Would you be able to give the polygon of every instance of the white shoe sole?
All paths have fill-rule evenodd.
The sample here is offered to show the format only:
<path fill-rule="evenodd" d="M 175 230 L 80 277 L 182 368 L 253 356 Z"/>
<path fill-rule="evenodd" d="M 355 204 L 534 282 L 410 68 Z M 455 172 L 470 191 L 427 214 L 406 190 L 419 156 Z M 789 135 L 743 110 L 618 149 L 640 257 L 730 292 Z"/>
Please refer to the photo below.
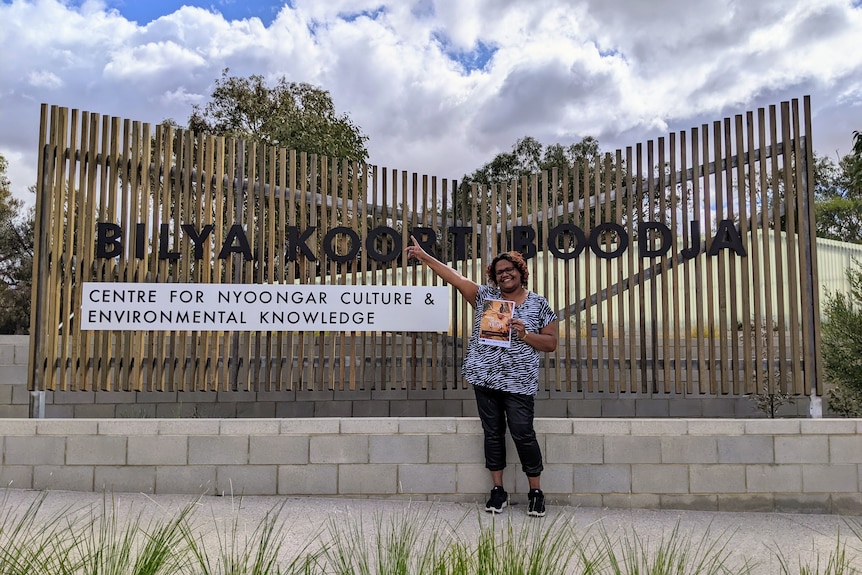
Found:
<path fill-rule="evenodd" d="M 497 508 L 486 506 L 484 511 L 494 514 L 499 514 L 503 512 L 503 511 L 507 506 L 507 502 L 504 502 L 500 508 Z"/>

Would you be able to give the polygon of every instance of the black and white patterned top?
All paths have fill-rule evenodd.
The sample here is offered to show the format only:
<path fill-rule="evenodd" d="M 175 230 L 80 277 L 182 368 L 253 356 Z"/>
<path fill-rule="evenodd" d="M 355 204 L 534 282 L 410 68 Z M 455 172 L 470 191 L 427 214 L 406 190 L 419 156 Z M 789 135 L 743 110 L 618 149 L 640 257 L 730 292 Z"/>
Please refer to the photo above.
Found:
<path fill-rule="evenodd" d="M 474 324 L 462 370 L 465 378 L 471 384 L 522 395 L 535 395 L 538 390 L 538 379 L 540 352 L 516 337 L 512 337 L 511 348 L 484 345 L 479 342 L 483 306 L 485 299 L 505 299 L 497 287 L 484 285 L 479 287 L 475 303 Z M 536 333 L 552 322 L 557 320 L 557 316 L 545 298 L 529 291 L 527 297 L 523 304 L 514 308 L 514 317 L 524 321 L 527 331 Z"/>

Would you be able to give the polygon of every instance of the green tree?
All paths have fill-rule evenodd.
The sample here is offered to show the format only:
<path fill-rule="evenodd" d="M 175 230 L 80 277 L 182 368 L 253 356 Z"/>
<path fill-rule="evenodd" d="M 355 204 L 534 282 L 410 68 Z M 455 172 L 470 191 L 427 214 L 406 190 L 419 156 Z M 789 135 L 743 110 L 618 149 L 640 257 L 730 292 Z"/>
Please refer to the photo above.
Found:
<path fill-rule="evenodd" d="M 862 415 L 859 411 L 862 404 L 862 268 L 857 260 L 854 267 L 849 268 L 846 272 L 850 288 L 847 293 L 839 292 L 830 294 L 826 299 L 823 311 L 822 336 L 821 350 L 824 363 L 824 372 L 827 382 L 832 388 L 829 393 L 830 405 L 833 410 L 844 415 Z"/>
<path fill-rule="evenodd" d="M 32 208 L 26 209 L 23 201 L 12 196 L 10 182 L 7 176 L 8 161 L 0 154 L 0 334 L 24 334 L 29 332 L 33 251 L 34 213 Z"/>
<path fill-rule="evenodd" d="M 815 191 L 815 218 L 816 232 L 819 237 L 854 243 L 862 243 L 862 154 L 852 153 L 841 158 L 837 165 L 827 158 L 815 158 L 814 167 Z"/>
<path fill-rule="evenodd" d="M 283 76 L 270 88 L 260 74 L 247 77 L 230 76 L 226 68 L 216 83 L 209 102 L 202 107 L 196 105 L 189 120 L 189 128 L 195 131 L 240 138 L 253 138 L 265 144 L 338 158 L 364 162 L 368 157 L 366 146 L 367 137 L 348 115 L 336 113 L 332 98 L 327 91 L 306 83 L 288 82 Z"/>

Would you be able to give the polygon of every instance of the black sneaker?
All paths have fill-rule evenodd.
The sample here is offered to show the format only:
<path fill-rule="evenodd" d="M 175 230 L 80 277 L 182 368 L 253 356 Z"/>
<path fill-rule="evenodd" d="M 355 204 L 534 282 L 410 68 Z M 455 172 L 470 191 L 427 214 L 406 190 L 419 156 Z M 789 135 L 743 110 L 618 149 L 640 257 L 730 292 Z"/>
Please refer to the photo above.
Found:
<path fill-rule="evenodd" d="M 534 489 L 529 491 L 528 495 L 529 501 L 529 506 L 528 515 L 534 517 L 543 517 L 546 515 L 546 511 L 543 492 L 539 489 Z"/>
<path fill-rule="evenodd" d="M 491 492 L 490 497 L 486 504 L 485 511 L 492 513 L 501 513 L 508 503 L 508 495 L 502 486 L 494 486 Z"/>

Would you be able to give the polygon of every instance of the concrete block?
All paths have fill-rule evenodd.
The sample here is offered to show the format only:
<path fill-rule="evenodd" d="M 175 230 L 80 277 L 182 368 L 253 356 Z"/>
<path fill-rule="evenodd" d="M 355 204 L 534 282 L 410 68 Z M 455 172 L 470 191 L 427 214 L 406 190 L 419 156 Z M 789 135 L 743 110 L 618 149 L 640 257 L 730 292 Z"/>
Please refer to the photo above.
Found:
<path fill-rule="evenodd" d="M 70 465 L 126 465 L 126 456 L 127 438 L 118 436 L 80 436 L 76 435 L 66 438 L 66 457 L 65 464 Z"/>
<path fill-rule="evenodd" d="M 319 463 L 368 463 L 369 455 L 368 436 L 364 435 L 345 436 L 337 435 L 330 436 L 313 436 L 309 438 L 309 461 L 314 464 Z"/>
<path fill-rule="evenodd" d="M 0 405 L 10 405 L 12 402 L 12 392 L 13 386 L 10 384 L 6 384 L 0 383 Z"/>
<path fill-rule="evenodd" d="M 397 488 L 397 465 L 391 464 L 344 464 L 339 466 L 338 474 L 339 490 L 339 495 L 362 495 L 395 493 Z"/>
<path fill-rule="evenodd" d="M 574 509 L 575 511 L 580 508 L 594 508 L 598 509 L 603 507 L 602 499 L 602 495 L 596 494 L 571 494 L 567 495 L 557 494 L 550 494 L 550 496 L 546 496 L 546 502 L 551 505 L 566 506 Z"/>
<path fill-rule="evenodd" d="M 471 464 L 463 463 L 456 465 L 456 478 L 457 492 L 460 494 L 474 494 L 480 496 L 475 500 L 484 504 L 492 486 L 490 478 L 489 471 L 485 468 L 484 463 L 473 463 Z M 507 490 L 511 492 L 512 490 L 511 486 L 516 485 L 516 480 L 517 476 L 522 475 L 520 469 L 513 466 L 509 466 L 504 471 L 503 480 Z"/>
<path fill-rule="evenodd" d="M 383 401 L 403 400 L 408 399 L 408 390 L 390 390 L 386 389 L 380 390 L 376 389 L 371 391 L 370 402 Z"/>
<path fill-rule="evenodd" d="M 60 466 L 66 463 L 65 458 L 66 441 L 64 437 L 48 436 L 6 436 L 4 465 L 29 465 Z"/>
<path fill-rule="evenodd" d="M 650 398 L 645 399 L 635 399 L 635 417 L 660 417 L 664 418 L 669 417 L 669 409 L 668 400 L 664 399 Z"/>
<path fill-rule="evenodd" d="M 390 416 L 395 417 L 424 417 L 426 414 L 426 406 L 424 400 L 414 400 L 391 400 L 389 403 Z"/>
<path fill-rule="evenodd" d="M 253 391 L 220 391 L 222 390 L 216 392 L 216 398 L 215 402 L 220 403 L 230 403 L 253 402 L 257 401 L 257 394 Z"/>
<path fill-rule="evenodd" d="M 566 401 L 543 400 L 535 402 L 535 416 L 541 418 L 564 418 L 569 417 L 568 412 L 568 406 Z"/>
<path fill-rule="evenodd" d="M 91 391 L 52 391 L 54 405 L 55 404 L 69 405 L 72 404 L 93 404 L 95 401 L 95 392 Z"/>
<path fill-rule="evenodd" d="M 631 465 L 606 464 L 604 465 L 573 465 L 573 471 L 574 491 L 581 494 L 590 493 L 606 494 L 611 493 L 631 493 Z"/>
<path fill-rule="evenodd" d="M 731 418 L 738 417 L 737 410 L 737 403 L 733 398 L 715 397 L 714 396 L 703 400 L 703 416 L 709 418 Z M 753 409 L 753 402 L 749 402 L 748 401 Z"/>
<path fill-rule="evenodd" d="M 830 512 L 836 514 L 846 516 L 862 516 L 862 494 L 858 493 L 854 494 L 844 494 L 838 493 L 832 495 L 831 499 L 832 503 Z"/>
<path fill-rule="evenodd" d="M 855 435 L 851 436 L 833 436 L 829 438 L 829 461 L 836 464 L 847 463 L 862 463 L 862 435 Z"/>
<path fill-rule="evenodd" d="M 774 438 L 775 462 L 779 464 L 792 463 L 829 463 L 829 445 L 828 436 L 822 435 L 810 437 L 799 435 L 779 435 Z"/>
<path fill-rule="evenodd" d="M 672 398 L 668 400 L 668 413 L 669 417 L 688 418 L 698 418 L 703 416 L 703 400 L 692 397 L 687 397 L 683 398 Z"/>
<path fill-rule="evenodd" d="M 802 491 L 808 493 L 859 493 L 859 481 L 858 466 L 853 464 L 842 464 L 826 465 L 804 464 L 802 468 Z"/>
<path fill-rule="evenodd" d="M 219 392 L 215 391 L 177 391 L 175 402 L 180 403 L 198 404 L 211 403 L 216 403 L 219 398 Z"/>
<path fill-rule="evenodd" d="M 601 437 L 596 436 L 546 435 L 545 440 L 546 449 L 545 454 L 545 461 L 556 464 L 563 463 L 573 464 L 596 463 L 602 463 L 604 459 L 604 443 Z"/>
<path fill-rule="evenodd" d="M 212 435 L 218 435 L 220 431 L 220 422 L 216 420 L 198 419 L 164 419 L 158 421 L 158 426 L 159 434 L 164 435 L 187 435 L 191 436 Z"/>
<path fill-rule="evenodd" d="M 772 493 L 755 495 L 751 494 L 718 494 L 718 510 L 724 512 L 772 512 L 774 509 L 774 499 Z"/>
<path fill-rule="evenodd" d="M 330 400 L 328 401 L 318 401 L 314 402 L 314 417 L 327 418 L 352 417 L 352 402 L 340 400 Z"/>
<path fill-rule="evenodd" d="M 274 465 L 229 465 L 225 466 L 218 466 L 216 472 L 216 492 L 220 494 L 238 496 L 254 496 L 276 495 L 278 491 L 277 487 L 278 467 Z"/>
<path fill-rule="evenodd" d="M 461 418 L 456 418 L 455 420 L 458 434 L 467 435 L 483 435 L 483 430 L 481 422 L 477 417 L 463 417 Z"/>
<path fill-rule="evenodd" d="M 143 465 L 162 466 L 185 465 L 188 460 L 188 436 L 142 435 L 130 435 L 128 439 L 127 452 L 128 465 Z"/>
<path fill-rule="evenodd" d="M 428 463 L 465 463 L 484 462 L 484 441 L 482 435 L 463 435 L 459 433 L 457 436 L 429 436 Z"/>
<path fill-rule="evenodd" d="M 352 418 L 340 421 L 340 433 L 345 434 L 398 434 L 399 421 L 395 418 Z"/>
<path fill-rule="evenodd" d="M 314 414 L 314 404 L 310 402 L 285 401 L 285 402 L 276 402 L 276 418 L 311 418 Z"/>
<path fill-rule="evenodd" d="M 855 420 L 837 419 L 802 419 L 800 422 L 800 432 L 804 435 L 817 435 L 821 434 L 828 435 L 855 435 L 857 423 Z"/>
<path fill-rule="evenodd" d="M 6 366 L 7 365 L 12 365 L 16 362 L 14 360 L 15 356 L 14 352 L 15 350 L 14 345 L 10 343 L 0 343 L 0 365 Z"/>
<path fill-rule="evenodd" d="M 602 417 L 609 418 L 631 418 L 636 417 L 636 399 L 623 399 L 609 398 L 602 400 Z"/>
<path fill-rule="evenodd" d="M 785 494 L 777 493 L 773 495 L 774 507 L 775 513 L 821 514 L 830 513 L 831 509 L 831 498 L 829 494 L 807 494 L 791 493 Z"/>
<path fill-rule="evenodd" d="M 572 418 L 598 418 L 602 416 L 602 401 L 597 399 L 571 399 L 566 401 L 567 417 Z"/>
<path fill-rule="evenodd" d="M 688 421 L 688 435 L 704 435 L 727 436 L 743 435 L 745 432 L 745 422 L 736 420 L 712 419 L 693 419 Z"/>
<path fill-rule="evenodd" d="M 296 436 L 282 435 L 280 436 L 250 436 L 249 441 L 249 463 L 258 465 L 273 464 L 305 464 L 309 462 L 309 438 L 302 436 Z"/>
<path fill-rule="evenodd" d="M 724 464 L 717 465 L 689 465 L 689 477 L 690 493 L 709 494 L 746 493 L 746 474 L 744 465 Z"/>
<path fill-rule="evenodd" d="M 175 404 L 179 403 L 178 396 L 179 392 L 161 391 L 142 391 L 137 393 L 136 403 L 149 404 L 168 403 Z"/>
<path fill-rule="evenodd" d="M 746 484 L 748 493 L 776 493 L 780 492 L 793 493 L 802 493 L 802 466 L 798 465 L 747 465 L 746 470 Z"/>
<path fill-rule="evenodd" d="M 94 491 L 94 466 L 72 466 L 62 465 L 58 466 L 50 465 L 35 465 L 33 469 L 33 489 L 40 490 L 61 490 L 90 492 Z"/>
<path fill-rule="evenodd" d="M 600 436 L 615 435 L 631 435 L 631 419 L 618 420 L 610 419 L 575 419 L 571 422 L 573 427 L 572 433 L 576 435 L 596 435 Z"/>
<path fill-rule="evenodd" d="M 96 491 L 111 492 L 142 493 L 152 494 L 155 489 L 155 467 L 149 466 L 96 466 L 94 472 L 94 487 Z"/>
<path fill-rule="evenodd" d="M 338 465 L 283 465 L 278 467 L 278 495 L 335 495 L 339 493 L 338 484 Z"/>
<path fill-rule="evenodd" d="M 74 418 L 74 405 L 56 405 L 46 404 L 45 409 L 45 417 L 51 419 L 70 419 Z"/>
<path fill-rule="evenodd" d="M 428 463 L 429 451 L 429 436 L 411 435 L 370 435 L 368 439 L 369 443 L 369 463 L 412 463 L 417 464 Z"/>
<path fill-rule="evenodd" d="M 46 419 L 42 420 L 37 420 L 36 433 L 40 435 L 57 435 L 61 436 L 82 435 L 96 435 L 98 431 L 99 422 L 95 420 L 53 420 Z"/>
<path fill-rule="evenodd" d="M 748 435 L 737 437 L 717 437 L 719 463 L 774 463 L 773 437 L 769 436 Z"/>
<path fill-rule="evenodd" d="M 456 492 L 456 466 L 452 464 L 422 465 L 401 464 L 397 466 L 398 480 L 398 493 L 413 494 L 450 494 Z"/>
<path fill-rule="evenodd" d="M 644 436 L 640 437 L 611 436 L 604 438 L 604 463 L 661 463 L 661 438 Z"/>
<path fill-rule="evenodd" d="M 296 396 L 296 392 L 292 390 L 275 390 L 271 391 L 257 391 L 257 401 L 264 402 L 273 402 L 275 403 L 291 401 L 295 401 Z"/>
<path fill-rule="evenodd" d="M 4 419 L 21 418 L 27 418 L 29 415 L 29 405 L 0 405 L 0 418 Z"/>
<path fill-rule="evenodd" d="M 537 434 L 544 435 L 548 435 L 552 434 L 559 435 L 572 435 L 572 431 L 573 427 L 572 420 L 568 419 L 550 418 L 534 419 L 534 427 Z"/>
<path fill-rule="evenodd" d="M 137 397 L 136 392 L 132 391 L 94 391 L 94 397 L 95 403 L 118 404 L 131 404 L 136 403 Z"/>
<path fill-rule="evenodd" d="M 19 385 L 12 385 L 12 394 L 11 403 L 14 405 L 30 406 L 31 394 L 27 387 L 25 382 L 23 382 Z"/>
<path fill-rule="evenodd" d="M 688 427 L 687 421 L 683 420 L 664 419 L 652 420 L 633 420 L 631 423 L 631 434 L 634 436 L 677 436 L 686 435 Z"/>
<path fill-rule="evenodd" d="M 764 419 L 760 420 L 751 420 L 745 421 L 745 433 L 759 435 L 778 435 L 799 434 L 801 429 L 800 420 L 796 419 Z"/>
<path fill-rule="evenodd" d="M 445 399 L 441 400 L 433 399 L 428 399 L 425 401 L 426 409 L 426 415 L 430 417 L 461 417 L 463 414 L 462 405 L 463 407 L 463 402 L 459 400 L 449 400 Z"/>
<path fill-rule="evenodd" d="M 19 466 L 13 465 L 2 465 L 0 468 L 0 488 L 21 489 L 33 489 L 33 467 L 28 465 L 23 465 Z"/>
<path fill-rule="evenodd" d="M 36 434 L 38 420 L 26 419 L 11 419 L 9 420 L 0 420 L 0 437 L 8 436 L 12 435 L 31 436 Z"/>
<path fill-rule="evenodd" d="M 134 419 L 128 420 L 115 419 L 111 420 L 99 421 L 97 424 L 98 435 L 121 435 L 136 436 L 157 435 L 159 430 L 159 425 L 158 421 L 150 419 Z"/>
<path fill-rule="evenodd" d="M 660 494 L 661 509 L 668 509 L 698 511 L 718 511 L 718 495 L 699 495 L 677 494 Z"/>
<path fill-rule="evenodd" d="M 545 464 L 541 479 L 542 490 L 547 493 L 562 494 L 568 495 L 574 492 L 574 470 L 572 465 L 566 464 Z M 527 481 L 525 476 L 524 481 Z"/>
<path fill-rule="evenodd" d="M 651 493 L 655 494 L 678 493 L 689 493 L 689 467 L 685 465 L 661 464 L 657 465 L 647 464 L 636 464 L 631 466 L 632 480 L 632 493 Z"/>
<path fill-rule="evenodd" d="M 602 506 L 613 509 L 652 509 L 654 510 L 661 509 L 661 496 L 654 494 L 618 494 L 612 493 L 602 495 Z"/>
<path fill-rule="evenodd" d="M 353 416 L 356 417 L 367 418 L 372 417 L 374 418 L 389 417 L 389 402 L 385 400 L 371 400 L 367 401 L 353 401 Z"/>
<path fill-rule="evenodd" d="M 679 436 L 677 437 L 661 437 L 661 463 L 718 463 L 718 457 L 717 438 L 705 436 Z"/>
<path fill-rule="evenodd" d="M 455 433 L 457 430 L 457 421 L 451 418 L 398 418 L 398 433 L 403 434 L 442 434 Z"/>
<path fill-rule="evenodd" d="M 280 431 L 281 435 L 288 434 L 311 435 L 333 434 L 340 434 L 340 420 L 336 418 L 317 419 L 313 418 L 305 419 L 292 419 L 282 420 Z"/>
<path fill-rule="evenodd" d="M 10 384 L 21 384 L 27 382 L 28 374 L 28 365 L 0 365 L 0 381 Z"/>
<path fill-rule="evenodd" d="M 188 436 L 188 464 L 193 465 L 242 465 L 248 463 L 249 451 L 249 437 L 245 436 Z"/>
<path fill-rule="evenodd" d="M 259 402 L 250 403 L 244 402 L 236 404 L 235 408 L 236 418 L 274 418 L 276 415 L 276 402 Z"/>
<path fill-rule="evenodd" d="M 107 419 L 116 417 L 116 408 L 114 404 L 77 404 L 72 407 L 75 419 Z"/>
<path fill-rule="evenodd" d="M 278 435 L 280 432 L 281 421 L 276 419 L 253 420 L 245 419 L 225 419 L 220 421 L 219 431 L 220 435 L 245 435 L 249 436 Z"/>
<path fill-rule="evenodd" d="M 216 475 L 216 466 L 206 466 L 202 465 L 190 466 L 156 466 L 155 489 L 158 494 L 179 494 L 206 495 L 215 493 Z"/>

